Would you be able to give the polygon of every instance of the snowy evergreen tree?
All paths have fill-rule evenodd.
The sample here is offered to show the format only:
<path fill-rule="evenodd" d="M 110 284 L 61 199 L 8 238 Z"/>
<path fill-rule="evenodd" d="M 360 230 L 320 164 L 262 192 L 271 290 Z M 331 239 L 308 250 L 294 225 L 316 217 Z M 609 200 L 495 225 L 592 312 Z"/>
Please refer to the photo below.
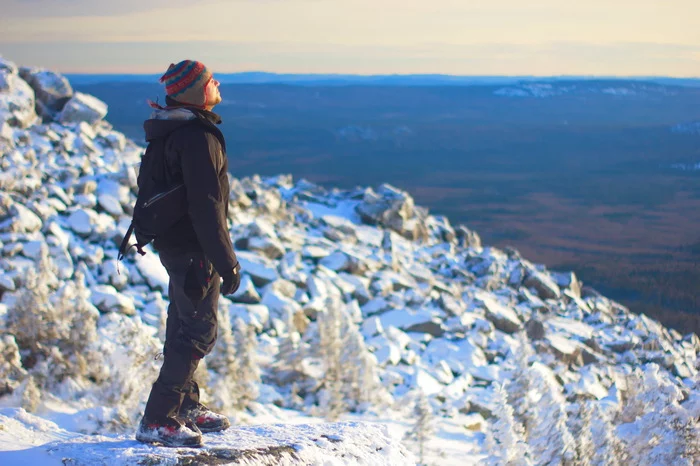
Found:
<path fill-rule="evenodd" d="M 407 432 L 405 438 L 416 443 L 419 451 L 419 464 L 425 465 L 425 455 L 428 447 L 428 443 L 435 433 L 435 414 L 428 398 L 421 390 L 416 397 L 413 412 L 415 422 L 411 430 Z"/>
<path fill-rule="evenodd" d="M 494 400 L 495 410 L 488 426 L 487 439 L 488 465 L 493 466 L 526 466 L 531 464 L 529 449 L 524 438 L 524 427 L 514 418 L 514 409 L 508 402 L 507 390 L 503 385 L 496 383 L 494 387 Z"/>
<path fill-rule="evenodd" d="M 224 413 L 232 413 L 238 409 L 238 375 L 240 368 L 240 362 L 238 358 L 236 344 L 231 326 L 228 307 L 220 303 L 219 307 L 218 330 L 217 342 L 212 352 L 206 359 L 207 367 L 212 374 L 207 392 L 211 397 L 206 400 L 212 407 Z"/>
<path fill-rule="evenodd" d="M 536 363 L 530 368 L 531 374 L 531 381 L 536 381 L 535 391 L 541 398 L 532 406 L 533 414 L 531 423 L 528 427 L 527 438 L 533 461 L 539 465 L 574 465 L 576 453 L 576 443 L 567 426 L 567 414 L 562 390 L 550 369 L 540 363 Z"/>
<path fill-rule="evenodd" d="M 507 362 L 512 367 L 509 378 L 510 382 L 506 387 L 509 403 L 513 407 L 515 419 L 527 430 L 531 415 L 531 401 L 532 389 L 530 365 L 532 361 L 534 354 L 528 338 L 524 331 L 517 335 L 518 346 L 511 349 Z"/>
<path fill-rule="evenodd" d="M 245 323 L 242 319 L 238 318 L 236 321 L 235 342 L 236 346 L 236 354 L 239 360 L 238 365 L 238 370 L 236 382 L 237 394 L 237 408 L 240 410 L 246 409 L 250 404 L 258 398 L 261 379 L 260 368 L 257 359 L 257 339 L 254 327 Z"/>
<path fill-rule="evenodd" d="M 591 435 L 594 445 L 594 453 L 591 462 L 592 466 L 619 466 L 627 464 L 627 456 L 623 445 L 617 435 L 610 415 L 605 410 L 600 403 L 593 402 L 589 405 L 591 408 Z"/>
<path fill-rule="evenodd" d="M 327 299 L 326 311 L 318 315 L 319 346 L 318 353 L 324 365 L 325 371 L 322 390 L 319 394 L 319 403 L 329 419 L 336 419 L 339 414 L 346 411 L 361 411 L 373 406 L 382 406 L 390 402 L 391 398 L 388 392 L 382 385 L 378 374 L 379 368 L 376 358 L 367 347 L 358 326 L 352 319 L 339 297 Z"/>
<path fill-rule="evenodd" d="M 114 421 L 111 425 L 113 429 L 134 424 L 141 415 L 153 381 L 157 378 L 160 365 L 155 356 L 162 350 L 162 344 L 153 334 L 153 328 L 143 323 L 138 317 L 132 318 L 120 314 L 110 313 L 102 316 L 95 350 L 103 355 L 103 363 L 101 367 L 105 372 L 98 397 L 100 404 L 117 408 Z"/>
<path fill-rule="evenodd" d="M 29 268 L 24 275 L 22 282 L 18 288 L 21 289 L 14 303 L 8 310 L 6 321 L 7 330 L 13 334 L 22 354 L 23 364 L 26 369 L 31 369 L 40 361 L 49 356 L 51 345 L 61 338 L 61 324 L 51 302 L 51 295 L 58 285 L 55 265 L 48 255 L 48 248 L 44 245 L 35 269 Z"/>
<path fill-rule="evenodd" d="M 321 390 L 319 394 L 319 407 L 324 416 L 330 420 L 337 420 L 341 414 L 347 411 L 347 403 L 344 396 L 343 384 L 341 379 L 343 370 L 343 318 L 341 309 L 337 300 L 328 298 L 326 310 L 318 315 L 319 342 L 319 354 L 325 369 Z"/>
<path fill-rule="evenodd" d="M 695 454 L 698 450 L 697 440 L 700 429 L 698 425 L 697 413 L 687 411 L 680 403 L 683 398 L 683 393 L 672 381 L 661 374 L 659 366 L 655 364 L 646 364 L 643 369 L 637 368 L 627 381 L 628 393 L 621 413 L 617 430 L 626 446 L 630 464 L 672 464 L 682 466 L 693 466 L 696 458 Z"/>
<path fill-rule="evenodd" d="M 593 411 L 592 402 L 584 400 L 578 404 L 578 416 L 572 416 L 569 418 L 572 426 L 571 431 L 576 441 L 576 466 L 593 466 L 593 461 L 596 449 L 593 439 L 593 432 L 592 434 Z"/>

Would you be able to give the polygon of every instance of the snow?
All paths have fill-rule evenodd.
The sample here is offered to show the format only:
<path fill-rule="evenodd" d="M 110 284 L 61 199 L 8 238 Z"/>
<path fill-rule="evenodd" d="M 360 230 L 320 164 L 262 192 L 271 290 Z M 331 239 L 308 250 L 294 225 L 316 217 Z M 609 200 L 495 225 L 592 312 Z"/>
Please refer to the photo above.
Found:
<path fill-rule="evenodd" d="M 99 464 L 112 466 L 146 464 L 172 464 L 214 460 L 216 465 L 232 462 L 253 466 L 269 464 L 284 465 L 315 464 L 333 466 L 365 464 L 394 466 L 415 464 L 415 458 L 392 434 L 387 427 L 379 423 L 361 422 L 347 422 L 327 424 L 275 424 L 235 426 L 221 433 L 206 434 L 204 448 L 171 448 L 147 445 L 137 442 L 131 434 L 119 435 L 82 435 L 66 431 L 53 423 L 27 413 L 21 409 L 0 409 L 0 460 L 3 466 L 24 466 L 28 464 L 89 466 Z"/>

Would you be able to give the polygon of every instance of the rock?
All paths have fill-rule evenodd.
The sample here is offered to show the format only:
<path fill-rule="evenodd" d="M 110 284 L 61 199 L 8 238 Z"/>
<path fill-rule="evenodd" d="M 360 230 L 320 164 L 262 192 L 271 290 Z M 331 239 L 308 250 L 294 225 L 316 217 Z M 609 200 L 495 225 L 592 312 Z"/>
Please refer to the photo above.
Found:
<path fill-rule="evenodd" d="M 374 193 L 370 188 L 366 191 L 362 201 L 355 208 L 363 222 L 373 225 L 380 225 L 391 229 L 410 240 L 425 240 L 429 236 L 422 220 L 428 215 L 415 207 L 411 196 L 385 183 L 379 189 L 379 194 Z"/>
<path fill-rule="evenodd" d="M 457 300 L 455 297 L 448 293 L 444 292 L 440 294 L 439 305 L 448 315 L 453 316 L 458 316 L 462 315 L 465 311 L 464 304 Z"/>
<path fill-rule="evenodd" d="M 6 122 L 12 126 L 22 128 L 27 128 L 34 124 L 37 120 L 35 108 L 35 97 L 33 89 L 22 79 L 17 74 L 4 71 L 0 71 L 0 81 L 5 89 L 4 91 L 0 87 L 0 122 Z"/>
<path fill-rule="evenodd" d="M 65 105 L 62 110 L 57 116 L 57 120 L 62 124 L 70 124 L 84 122 L 94 125 L 100 121 L 106 116 L 108 109 L 106 104 L 98 99 L 92 96 L 78 92 L 76 92 L 70 100 Z"/>
<path fill-rule="evenodd" d="M 492 322 L 497 329 L 507 333 L 514 333 L 520 330 L 522 326 L 522 323 L 517 313 L 511 309 L 501 304 L 488 293 L 480 293 L 477 298 L 484 306 L 488 320 Z"/>
<path fill-rule="evenodd" d="M 570 291 L 578 298 L 581 298 L 581 290 L 582 286 L 574 272 L 553 272 L 552 277 L 555 281 L 559 287 L 568 289 Z"/>
<path fill-rule="evenodd" d="M 10 291 L 15 291 L 16 287 L 14 280 L 9 276 L 6 273 L 0 272 L 0 292 Z"/>
<path fill-rule="evenodd" d="M 77 234 L 85 237 L 90 235 L 94 230 L 98 222 L 98 215 L 92 209 L 78 209 L 69 216 L 67 220 L 69 228 Z"/>
<path fill-rule="evenodd" d="M 295 313 L 303 311 L 302 310 L 301 306 L 295 301 L 269 288 L 263 293 L 261 304 L 265 305 L 270 310 L 270 317 L 278 319 L 285 324 L 294 318 Z"/>
<path fill-rule="evenodd" d="M 275 238 L 263 236 L 255 236 L 251 237 L 245 238 L 246 242 L 245 249 L 262 253 L 265 256 L 271 259 L 277 259 L 281 257 L 285 254 L 285 249 L 281 242 L 275 236 Z"/>
<path fill-rule="evenodd" d="M 259 331 L 267 327 L 270 322 L 270 311 L 266 306 L 257 304 L 253 305 L 234 304 L 229 306 L 230 319 L 232 327 L 235 327 L 235 323 L 238 318 L 242 319 L 247 325 L 252 325 Z"/>
<path fill-rule="evenodd" d="M 406 328 L 406 332 L 424 333 L 436 338 L 442 337 L 445 333 L 446 329 L 445 328 L 440 321 L 436 319 L 428 322 L 424 322 L 412 325 Z"/>
<path fill-rule="evenodd" d="M 560 360 L 566 364 L 575 364 L 580 366 L 584 364 L 581 353 L 581 344 L 560 335 L 548 335 L 546 339 L 555 356 Z"/>
<path fill-rule="evenodd" d="M 236 292 L 231 297 L 232 301 L 247 304 L 257 304 L 261 302 L 261 297 L 257 291 L 249 275 L 246 273 L 242 274 L 240 286 Z"/>
<path fill-rule="evenodd" d="M 554 281 L 554 280 L 544 273 L 532 269 L 524 281 L 524 285 L 535 289 L 539 296 L 543 299 L 558 299 L 561 294 L 559 287 Z"/>
<path fill-rule="evenodd" d="M 346 254 L 340 251 L 336 251 L 331 254 L 323 258 L 319 262 L 320 264 L 332 270 L 337 272 L 342 271 L 347 271 L 352 268 L 353 262 L 350 257 Z"/>
<path fill-rule="evenodd" d="M 135 309 L 133 300 L 128 297 L 117 292 L 115 288 L 109 285 L 97 285 L 92 287 L 91 292 L 91 303 L 102 312 L 107 313 L 113 312 L 131 316 L 135 314 Z"/>
<path fill-rule="evenodd" d="M 23 73 L 23 77 L 29 84 L 35 92 L 37 103 L 41 103 L 48 113 L 46 116 L 51 118 L 63 108 L 73 95 L 73 90 L 68 80 L 63 76 L 50 70 L 38 69 L 32 69 Z"/>
<path fill-rule="evenodd" d="M 266 260 L 258 255 L 253 253 L 246 253 L 245 251 L 237 252 L 237 257 L 241 266 L 241 272 L 246 273 L 250 276 L 256 286 L 261 287 L 278 279 L 279 275 L 275 268 L 267 264 Z"/>
<path fill-rule="evenodd" d="M 41 229 L 42 225 L 42 221 L 40 217 L 23 205 L 18 203 L 15 203 L 9 208 L 10 218 L 0 222 L 0 231 L 7 231 L 19 233 L 24 232 L 28 233 L 35 232 Z"/>
<path fill-rule="evenodd" d="M 540 340 L 544 338 L 546 334 L 544 324 L 539 320 L 534 318 L 527 321 L 526 326 L 526 332 L 528 337 L 532 340 Z"/>
<path fill-rule="evenodd" d="M 461 247 L 474 249 L 479 250 L 482 248 L 481 239 L 479 235 L 475 232 L 462 225 L 460 225 L 455 228 L 455 233 L 458 243 Z"/>

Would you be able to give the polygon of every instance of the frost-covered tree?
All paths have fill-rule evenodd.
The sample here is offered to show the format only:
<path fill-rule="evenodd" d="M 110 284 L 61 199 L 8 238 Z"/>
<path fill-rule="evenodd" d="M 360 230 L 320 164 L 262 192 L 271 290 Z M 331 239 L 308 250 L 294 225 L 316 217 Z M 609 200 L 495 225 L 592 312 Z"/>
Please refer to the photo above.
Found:
<path fill-rule="evenodd" d="M 100 382 L 101 363 L 102 356 L 91 348 L 97 338 L 97 320 L 100 312 L 89 301 L 90 292 L 85 285 L 83 277 L 79 272 L 72 281 L 66 281 L 58 288 L 59 283 L 56 273 L 56 267 L 48 254 L 48 248 L 43 246 L 37 264 L 36 270 L 28 270 L 24 276 L 22 290 L 8 312 L 7 325 L 9 330 L 14 336 L 23 356 L 23 365 L 32 372 L 33 381 L 41 389 L 55 388 L 56 385 L 66 380 Z"/>
<path fill-rule="evenodd" d="M 591 435 L 594 445 L 594 452 L 591 462 L 592 466 L 619 466 L 627 464 L 627 456 L 623 445 L 617 435 L 610 415 L 603 407 L 600 403 L 592 402 L 589 404 L 591 412 Z"/>
<path fill-rule="evenodd" d="M 572 432 L 576 441 L 576 466 L 592 466 L 596 448 L 593 438 L 592 428 L 593 416 L 593 408 L 591 402 L 584 400 L 578 404 L 578 416 L 572 416 L 569 418 Z"/>
<path fill-rule="evenodd" d="M 231 413 L 237 410 L 238 403 L 237 396 L 237 377 L 240 367 L 240 362 L 236 353 L 236 346 L 230 322 L 230 317 L 228 307 L 220 304 L 219 308 L 218 331 L 217 342 L 212 352 L 207 358 L 207 367 L 211 374 L 208 393 L 212 396 L 207 401 L 213 407 L 225 413 Z"/>
<path fill-rule="evenodd" d="M 420 391 L 416 397 L 413 412 L 415 422 L 411 430 L 407 432 L 405 438 L 416 443 L 419 450 L 419 464 L 425 465 L 425 456 L 429 441 L 435 433 L 435 414 L 428 398 L 423 391 Z"/>
<path fill-rule="evenodd" d="M 58 284 L 55 265 L 48 255 L 48 249 L 44 245 L 35 269 L 29 268 L 23 276 L 22 281 L 19 287 L 20 291 L 13 304 L 9 307 L 6 319 L 6 325 L 9 332 L 13 334 L 22 354 L 24 367 L 28 369 L 33 368 L 40 361 L 45 359 L 50 352 L 51 345 L 61 338 L 62 324 L 58 319 L 54 307 L 51 302 L 51 295 L 55 290 Z"/>
<path fill-rule="evenodd" d="M 487 441 L 488 465 L 493 466 L 522 466 L 531 465 L 529 446 L 525 443 L 523 426 L 515 419 L 513 407 L 508 402 L 507 390 L 503 385 L 496 383 L 494 387 L 494 396 L 493 400 L 495 408 L 487 433 Z"/>
<path fill-rule="evenodd" d="M 26 378 L 27 372 L 22 366 L 19 349 L 13 335 L 8 334 L 4 335 L 0 335 L 0 397 L 4 395 L 13 393 L 19 386 L 22 381 Z"/>
<path fill-rule="evenodd" d="M 380 383 L 377 360 L 367 347 L 358 326 L 354 321 L 339 297 L 327 299 L 326 311 L 318 315 L 318 329 L 319 337 L 318 354 L 324 366 L 323 386 L 319 396 L 319 402 L 329 419 L 333 419 L 346 410 L 357 411 L 365 410 L 371 406 L 380 406 L 390 402 L 390 395 Z"/>
<path fill-rule="evenodd" d="M 528 339 L 526 334 L 523 332 L 517 335 L 518 347 L 512 348 L 506 363 L 512 367 L 509 378 L 510 382 L 506 387 L 509 403 L 513 407 L 515 419 L 527 429 L 531 416 L 531 404 L 532 388 L 530 365 L 533 359 L 534 353 Z"/>
<path fill-rule="evenodd" d="M 319 408 L 325 417 L 330 420 L 337 420 L 341 414 L 347 410 L 347 403 L 345 399 L 342 380 L 343 364 L 343 325 L 344 321 L 340 307 L 335 299 L 328 299 L 326 302 L 327 306 L 325 312 L 319 313 L 317 320 L 319 333 L 319 343 L 318 350 L 320 358 L 324 365 L 324 373 L 322 387 L 318 395 Z"/>
<path fill-rule="evenodd" d="M 576 443 L 567 425 L 566 401 L 562 393 L 562 389 L 549 368 L 540 363 L 536 363 L 530 368 L 532 381 L 537 383 L 534 389 L 540 398 L 532 407 L 533 415 L 528 427 L 527 438 L 534 464 L 551 465 L 573 465 L 576 457 Z"/>
<path fill-rule="evenodd" d="M 697 439 L 700 432 L 698 425 L 698 417 L 700 413 L 688 411 L 679 402 L 684 399 L 682 392 L 668 377 L 664 377 L 658 365 L 654 364 L 646 364 L 643 369 L 636 368 L 627 381 L 628 393 L 619 417 L 620 424 L 616 429 L 626 446 L 630 464 L 670 464 L 688 466 L 694 465 L 699 448 Z"/>
<path fill-rule="evenodd" d="M 103 405 L 117 408 L 110 427 L 114 430 L 135 423 L 141 415 L 153 381 L 158 377 L 159 364 L 155 357 L 161 349 L 161 342 L 154 336 L 152 327 L 143 323 L 137 316 L 132 318 L 119 314 L 112 313 L 102 316 L 95 347 L 103 356 L 103 363 L 101 367 L 104 372 L 100 393 L 95 401 Z"/>
<path fill-rule="evenodd" d="M 237 389 L 237 407 L 239 410 L 247 408 L 259 395 L 259 387 L 261 380 L 260 368 L 257 359 L 257 339 L 255 330 L 252 325 L 248 325 L 239 317 L 236 321 L 235 339 L 236 349 L 236 353 L 239 360 L 238 367 L 238 372 L 236 381 Z"/>

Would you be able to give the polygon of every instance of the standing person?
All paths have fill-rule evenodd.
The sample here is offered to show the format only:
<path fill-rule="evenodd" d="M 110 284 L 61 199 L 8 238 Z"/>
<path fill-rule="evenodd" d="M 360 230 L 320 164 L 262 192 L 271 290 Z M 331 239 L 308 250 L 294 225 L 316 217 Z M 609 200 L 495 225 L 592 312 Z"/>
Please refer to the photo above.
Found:
<path fill-rule="evenodd" d="M 199 361 L 213 349 L 217 335 L 217 307 L 220 293 L 226 295 L 234 293 L 240 284 L 240 270 L 227 226 L 229 190 L 228 167 L 224 137 L 217 126 L 222 120 L 211 109 L 222 100 L 218 82 L 201 62 L 186 60 L 171 65 L 160 79 L 166 90 L 166 108 L 150 102 L 156 110 L 144 124 L 148 144 L 159 143 L 164 176 L 172 186 L 182 182 L 186 190 L 187 212 L 175 225 L 154 239 L 153 244 L 169 276 L 169 302 L 163 365 L 150 393 L 142 420 L 135 435 L 137 440 L 150 443 L 155 442 L 170 446 L 202 446 L 202 432 L 215 432 L 228 428 L 230 423 L 227 417 L 211 411 L 199 401 L 199 387 L 192 378 Z"/>

